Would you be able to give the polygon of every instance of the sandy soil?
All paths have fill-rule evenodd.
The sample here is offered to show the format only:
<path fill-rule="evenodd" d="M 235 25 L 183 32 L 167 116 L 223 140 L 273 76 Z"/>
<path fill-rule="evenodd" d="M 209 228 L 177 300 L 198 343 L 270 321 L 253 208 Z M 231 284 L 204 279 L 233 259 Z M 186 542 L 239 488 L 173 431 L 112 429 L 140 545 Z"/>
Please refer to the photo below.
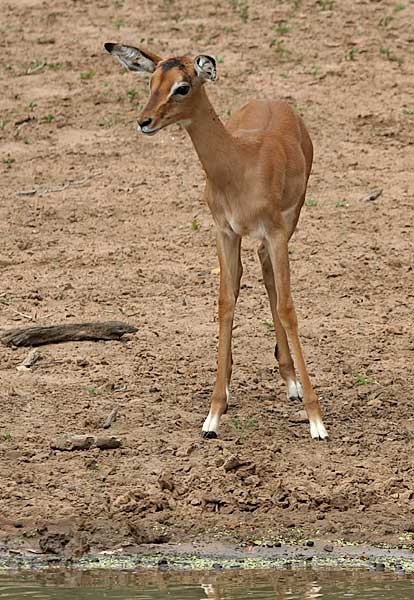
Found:
<path fill-rule="evenodd" d="M 410 1 L 270 1 L 240 0 L 192 3 L 182 0 L 135 3 L 130 0 L 77 2 L 24 0 L 1 2 L 0 199 L 0 328 L 118 318 L 138 326 L 138 333 L 118 342 L 75 342 L 41 348 L 43 359 L 26 373 L 16 369 L 29 350 L 0 347 L 0 538 L 4 547 L 36 547 L 77 552 L 153 541 L 303 539 L 307 537 L 410 544 L 414 533 L 413 298 L 413 249 L 414 3 Z M 245 240 L 243 258 L 245 273 L 236 317 L 232 401 L 218 440 L 204 442 L 199 435 L 214 381 L 217 338 L 216 304 L 218 281 L 213 222 L 202 200 L 203 174 L 187 134 L 175 126 L 150 139 L 135 134 L 137 107 L 147 99 L 147 80 L 124 72 L 101 48 L 105 40 L 147 45 L 163 55 L 206 52 L 218 56 L 219 80 L 208 88 L 210 97 L 222 117 L 255 96 L 288 99 L 306 119 L 316 150 L 307 202 L 291 246 L 292 278 L 304 350 L 331 436 L 329 443 L 314 443 L 299 413 L 301 406 L 288 401 L 273 358 L 274 336 L 254 242 Z M 113 405 L 119 406 L 119 416 L 109 431 L 123 440 L 121 449 L 57 452 L 49 445 L 62 432 L 98 434 Z M 384 191 L 374 202 L 364 198 L 376 188 Z"/>

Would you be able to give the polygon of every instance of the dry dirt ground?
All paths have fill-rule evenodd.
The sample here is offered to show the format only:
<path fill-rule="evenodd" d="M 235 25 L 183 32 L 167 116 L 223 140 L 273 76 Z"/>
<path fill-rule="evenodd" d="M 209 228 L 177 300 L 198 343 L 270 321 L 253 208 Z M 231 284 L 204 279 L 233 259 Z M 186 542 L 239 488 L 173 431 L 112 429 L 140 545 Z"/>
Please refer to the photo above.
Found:
<path fill-rule="evenodd" d="M 86 2 L 21 0 L 1 2 L 0 199 L 0 327 L 115 319 L 135 324 L 139 331 L 119 342 L 78 342 L 42 347 L 42 360 L 26 373 L 16 369 L 29 350 L 0 347 L 0 536 L 4 545 L 49 548 L 49 542 L 81 551 L 147 541 L 242 540 L 313 537 L 395 543 L 410 542 L 414 528 L 413 269 L 414 2 L 408 1 L 221 0 L 217 2 L 104 0 Z M 102 48 L 104 41 L 118 41 L 149 46 L 163 55 L 206 52 L 218 57 L 219 80 L 207 89 L 222 119 L 253 97 L 285 98 L 303 115 L 315 144 L 315 161 L 306 203 L 291 245 L 292 280 L 305 354 L 331 437 L 329 443 L 315 443 L 298 414 L 302 406 L 288 401 L 273 358 L 274 337 L 254 241 L 245 240 L 243 258 L 245 273 L 235 321 L 232 401 L 218 440 L 203 441 L 200 435 L 214 381 L 217 338 L 216 304 L 218 281 L 213 222 L 202 200 L 203 174 L 186 132 L 174 126 L 149 139 L 135 133 L 137 109 L 146 100 L 148 81 L 124 71 Z M 60 452 L 49 449 L 54 438 L 64 432 L 98 434 L 113 405 L 119 406 L 119 416 L 109 431 L 123 440 L 121 449 Z M 373 202 L 365 197 L 376 188 L 384 192 Z"/>

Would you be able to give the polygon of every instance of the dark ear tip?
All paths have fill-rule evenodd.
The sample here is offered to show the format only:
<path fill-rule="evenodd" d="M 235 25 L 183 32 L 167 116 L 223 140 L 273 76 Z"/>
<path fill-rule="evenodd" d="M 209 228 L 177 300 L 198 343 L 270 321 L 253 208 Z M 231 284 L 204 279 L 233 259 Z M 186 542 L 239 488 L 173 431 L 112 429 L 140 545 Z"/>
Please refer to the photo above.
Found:
<path fill-rule="evenodd" d="M 108 42 L 104 44 L 104 47 L 107 52 L 111 53 L 115 45 L 114 43 L 108 43 Z"/>

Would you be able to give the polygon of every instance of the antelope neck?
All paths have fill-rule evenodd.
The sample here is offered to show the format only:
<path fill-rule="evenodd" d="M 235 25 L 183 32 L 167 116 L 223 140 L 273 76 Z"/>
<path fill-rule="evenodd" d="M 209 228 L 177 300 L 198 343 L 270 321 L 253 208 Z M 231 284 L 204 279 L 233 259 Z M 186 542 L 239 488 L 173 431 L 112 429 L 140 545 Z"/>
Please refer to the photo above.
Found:
<path fill-rule="evenodd" d="M 222 123 L 210 102 L 204 88 L 201 88 L 198 93 L 197 103 L 187 129 L 204 170 L 209 180 L 218 187 L 223 188 L 235 183 L 234 174 L 238 172 L 236 167 L 239 160 L 239 155 L 235 140 Z"/>

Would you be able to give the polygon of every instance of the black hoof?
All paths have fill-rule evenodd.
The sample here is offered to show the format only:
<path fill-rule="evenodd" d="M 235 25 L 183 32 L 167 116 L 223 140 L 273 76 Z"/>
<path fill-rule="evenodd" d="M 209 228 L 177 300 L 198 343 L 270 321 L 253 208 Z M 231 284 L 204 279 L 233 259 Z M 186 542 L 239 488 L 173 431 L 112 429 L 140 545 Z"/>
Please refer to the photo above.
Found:
<path fill-rule="evenodd" d="M 203 431 L 202 434 L 203 438 L 206 439 L 216 439 L 217 437 L 217 436 L 216 432 L 212 431 Z"/>

